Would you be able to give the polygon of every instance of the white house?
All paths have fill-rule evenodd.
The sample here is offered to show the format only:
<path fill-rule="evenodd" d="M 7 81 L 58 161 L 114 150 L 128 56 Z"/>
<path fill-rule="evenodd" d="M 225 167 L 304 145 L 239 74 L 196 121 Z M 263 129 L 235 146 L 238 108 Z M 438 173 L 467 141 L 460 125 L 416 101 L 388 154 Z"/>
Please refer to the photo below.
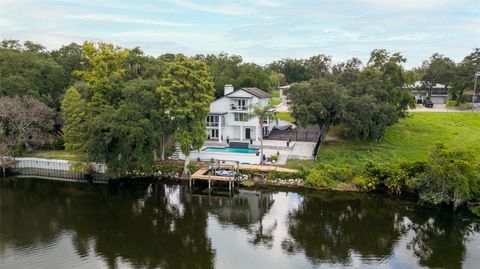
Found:
<path fill-rule="evenodd" d="M 235 89 L 232 85 L 228 84 L 224 86 L 224 95 L 214 101 L 210 105 L 210 112 L 205 121 L 207 129 L 207 139 L 215 141 L 222 142 L 228 140 L 248 141 L 251 139 L 257 141 L 262 135 L 266 135 L 273 129 L 273 124 L 270 124 L 270 120 L 264 121 L 264 129 L 262 133 L 258 117 L 251 117 L 252 110 L 252 106 L 259 102 L 263 106 L 267 106 L 270 101 L 270 94 L 257 88 L 245 88 Z"/>
<path fill-rule="evenodd" d="M 430 86 L 425 83 L 421 81 L 418 81 L 411 85 L 407 87 L 410 88 L 412 94 L 415 98 L 416 103 L 421 103 L 429 97 L 431 101 L 435 104 L 444 104 L 448 102 L 451 98 L 451 96 L 449 92 L 449 88 L 442 84 L 437 84 L 432 86 L 431 92 L 431 96 L 429 96 L 429 90 Z"/>

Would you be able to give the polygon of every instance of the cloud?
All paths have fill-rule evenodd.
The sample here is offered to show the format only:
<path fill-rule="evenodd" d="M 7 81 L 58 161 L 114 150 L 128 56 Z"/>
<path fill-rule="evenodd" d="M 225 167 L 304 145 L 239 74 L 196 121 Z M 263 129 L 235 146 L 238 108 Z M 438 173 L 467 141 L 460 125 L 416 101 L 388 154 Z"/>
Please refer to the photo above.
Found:
<path fill-rule="evenodd" d="M 233 4 L 229 1 L 225 3 L 214 3 L 213 5 L 199 4 L 192 1 L 186 0 L 167 0 L 165 1 L 177 6 L 185 8 L 196 11 L 211 13 L 226 15 L 236 16 L 240 16 L 249 14 L 254 13 L 254 10 L 250 8 L 246 8 L 237 4 Z"/>
<path fill-rule="evenodd" d="M 189 27 L 194 25 L 192 24 L 182 23 L 171 21 L 162 20 L 154 19 L 156 20 L 146 19 L 142 19 L 123 16 L 114 15 L 106 14 L 84 14 L 80 15 L 65 15 L 63 18 L 71 20 L 75 20 L 98 21 L 106 21 L 118 23 L 138 24 L 149 25 L 160 25 L 164 26 L 185 27 Z"/>
<path fill-rule="evenodd" d="M 361 4 L 365 4 L 379 8 L 385 8 L 399 10 L 433 10 L 441 8 L 446 6 L 455 4 L 462 1 L 460 0 L 400 0 L 402 1 L 396 0 L 352 0 L 352 2 L 356 2 Z"/>

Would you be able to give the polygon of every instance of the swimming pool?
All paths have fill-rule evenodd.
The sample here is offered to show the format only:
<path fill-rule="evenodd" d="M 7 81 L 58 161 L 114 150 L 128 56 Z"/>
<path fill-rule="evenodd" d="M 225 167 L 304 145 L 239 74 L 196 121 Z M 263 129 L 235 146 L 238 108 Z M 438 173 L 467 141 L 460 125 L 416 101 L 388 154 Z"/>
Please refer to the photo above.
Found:
<path fill-rule="evenodd" d="M 232 148 L 230 147 L 222 148 L 208 147 L 203 150 L 205 152 L 211 152 L 230 153 L 235 153 L 252 154 L 256 154 L 258 150 L 257 149 L 243 148 Z"/>

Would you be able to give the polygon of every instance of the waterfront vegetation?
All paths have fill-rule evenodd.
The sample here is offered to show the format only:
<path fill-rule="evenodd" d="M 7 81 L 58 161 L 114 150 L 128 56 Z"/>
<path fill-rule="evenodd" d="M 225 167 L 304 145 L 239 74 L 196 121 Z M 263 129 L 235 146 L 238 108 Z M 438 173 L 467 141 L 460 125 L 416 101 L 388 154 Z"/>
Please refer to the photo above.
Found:
<path fill-rule="evenodd" d="M 205 119 L 211 100 L 222 95 L 224 84 L 231 84 L 235 87 L 258 87 L 272 94 L 271 106 L 280 103 L 278 85 L 292 84 L 285 94 L 292 102 L 291 112 L 278 112 L 275 117 L 304 126 L 317 125 L 321 131 L 320 139 L 321 145 L 317 161 L 290 161 L 287 166 L 298 168 L 309 186 L 336 189 L 377 190 L 396 194 L 409 193 L 417 195 L 423 202 L 446 203 L 456 206 L 479 201 L 479 113 L 435 113 L 407 114 L 407 108 L 414 106 L 412 97 L 405 86 L 419 80 L 424 82 L 427 89 L 438 83 L 453 87 L 451 91 L 456 100 L 456 105 L 463 106 L 464 91 L 473 87 L 474 80 L 468 77 L 480 68 L 480 49 L 476 49 L 459 63 L 436 53 L 420 67 L 406 70 L 403 65 L 407 60 L 399 53 L 392 53 L 382 49 L 373 50 L 366 64 L 355 58 L 334 65 L 331 57 L 321 54 L 305 59 L 285 59 L 263 66 L 244 62 L 240 56 L 228 54 L 187 56 L 167 54 L 156 57 L 147 56 L 138 48 L 128 49 L 105 43 L 85 42 L 82 46 L 74 43 L 50 52 L 40 45 L 29 41 L 22 44 L 13 40 L 3 40 L 0 49 L 0 69 L 2 76 L 0 87 L 0 155 L 32 156 L 79 161 L 86 160 L 106 164 L 110 173 L 118 177 L 129 175 L 136 171 L 143 175 L 150 175 L 158 169 L 156 159 L 164 160 L 177 143 L 187 157 L 183 169 L 184 175 L 195 168 L 189 164 L 189 151 L 201 148 L 206 139 Z M 47 150 L 63 147 L 67 150 L 63 152 Z M 328 141 L 326 134 L 335 138 Z"/>
<path fill-rule="evenodd" d="M 475 113 L 410 113 L 407 117 L 388 129 L 383 139 L 378 143 L 341 137 L 325 144 L 321 148 L 319 158 L 315 161 L 289 160 L 286 166 L 310 172 L 306 178 L 307 184 L 315 187 L 336 189 L 383 190 L 394 194 L 407 193 L 417 194 L 426 202 L 438 203 L 443 202 L 458 204 L 460 200 L 475 202 L 480 200 L 480 115 Z M 444 180 L 446 185 L 451 184 L 452 190 L 440 191 L 435 183 L 435 179 Z M 459 199 L 445 198 L 450 194 Z M 341 128 L 334 131 L 336 137 L 340 132 Z M 457 193 L 461 190 L 466 191 L 462 194 Z M 426 185 L 426 181 L 433 185 Z"/>

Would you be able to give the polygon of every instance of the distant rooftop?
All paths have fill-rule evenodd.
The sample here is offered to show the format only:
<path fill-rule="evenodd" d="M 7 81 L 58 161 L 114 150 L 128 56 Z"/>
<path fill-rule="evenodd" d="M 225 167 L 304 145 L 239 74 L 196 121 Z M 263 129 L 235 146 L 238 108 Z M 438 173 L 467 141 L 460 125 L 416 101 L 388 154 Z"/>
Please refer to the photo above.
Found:
<path fill-rule="evenodd" d="M 412 85 L 407 85 L 407 88 L 418 88 L 427 87 L 427 84 L 425 82 L 421 81 L 417 81 Z M 437 83 L 438 84 L 433 85 L 433 88 L 445 88 L 445 85 Z"/>

